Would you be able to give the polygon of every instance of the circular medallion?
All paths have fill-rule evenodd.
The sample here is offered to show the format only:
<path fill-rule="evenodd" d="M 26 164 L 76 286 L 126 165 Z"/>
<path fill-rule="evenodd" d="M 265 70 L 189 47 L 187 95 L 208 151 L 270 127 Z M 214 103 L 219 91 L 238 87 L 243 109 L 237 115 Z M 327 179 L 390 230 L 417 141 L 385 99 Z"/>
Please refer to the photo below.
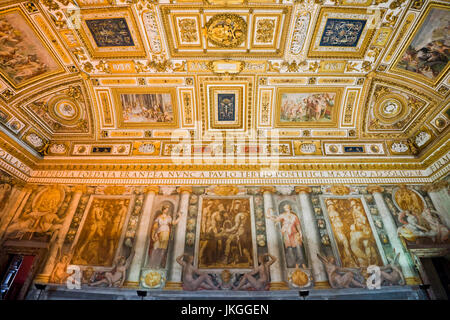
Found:
<path fill-rule="evenodd" d="M 69 125 L 77 123 L 80 117 L 80 109 L 77 103 L 69 98 L 59 96 L 49 101 L 49 111 L 51 116 L 57 121 L 66 125 Z"/>
<path fill-rule="evenodd" d="M 445 120 L 441 118 L 437 118 L 435 121 L 435 124 L 437 128 L 441 129 L 445 127 L 446 126 L 446 122 Z"/>
<path fill-rule="evenodd" d="M 230 14 L 219 14 L 215 15 L 209 19 L 205 26 L 207 34 L 208 40 L 213 44 L 220 47 L 232 48 L 237 47 L 245 41 L 247 32 L 247 23 L 241 16 L 234 14 Z"/>
<path fill-rule="evenodd" d="M 378 119 L 383 123 L 391 124 L 399 121 L 408 113 L 408 109 L 406 100 L 401 95 L 392 93 L 381 96 L 377 101 L 374 107 L 374 116 Z"/>

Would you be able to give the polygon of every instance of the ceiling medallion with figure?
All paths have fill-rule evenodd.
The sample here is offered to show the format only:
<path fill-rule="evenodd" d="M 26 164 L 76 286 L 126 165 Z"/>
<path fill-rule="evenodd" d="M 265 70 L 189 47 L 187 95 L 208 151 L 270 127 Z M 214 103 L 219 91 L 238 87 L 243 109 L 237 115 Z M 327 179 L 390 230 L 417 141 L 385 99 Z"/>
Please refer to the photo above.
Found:
<path fill-rule="evenodd" d="M 247 31 L 247 23 L 241 16 L 234 14 L 230 14 L 218 14 L 212 17 L 205 25 L 206 29 L 206 33 L 209 41 L 213 44 L 217 46 L 222 47 L 232 48 L 237 47 L 243 43 L 246 37 Z"/>

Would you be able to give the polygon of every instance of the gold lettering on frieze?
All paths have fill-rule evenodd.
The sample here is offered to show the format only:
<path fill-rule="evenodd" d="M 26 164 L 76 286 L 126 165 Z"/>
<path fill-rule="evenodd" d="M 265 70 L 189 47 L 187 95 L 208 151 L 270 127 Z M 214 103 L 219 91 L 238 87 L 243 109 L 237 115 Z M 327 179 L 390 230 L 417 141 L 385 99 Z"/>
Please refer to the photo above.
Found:
<path fill-rule="evenodd" d="M 319 78 L 318 81 L 319 84 L 352 84 L 354 83 L 354 79 L 352 78 Z"/>
<path fill-rule="evenodd" d="M 347 135 L 347 131 L 341 131 L 337 130 L 331 131 L 326 131 L 312 130 L 312 131 L 311 135 L 314 137 L 331 137 L 329 136 L 338 137 L 346 137 Z"/>
<path fill-rule="evenodd" d="M 135 65 L 133 61 L 111 61 L 110 63 L 109 61 L 110 69 L 111 73 L 115 74 L 128 73 L 136 73 L 136 70 Z"/>
<path fill-rule="evenodd" d="M 100 81 L 102 85 L 118 85 L 125 84 L 136 85 L 137 83 L 136 79 L 132 78 L 133 79 L 101 79 Z"/>

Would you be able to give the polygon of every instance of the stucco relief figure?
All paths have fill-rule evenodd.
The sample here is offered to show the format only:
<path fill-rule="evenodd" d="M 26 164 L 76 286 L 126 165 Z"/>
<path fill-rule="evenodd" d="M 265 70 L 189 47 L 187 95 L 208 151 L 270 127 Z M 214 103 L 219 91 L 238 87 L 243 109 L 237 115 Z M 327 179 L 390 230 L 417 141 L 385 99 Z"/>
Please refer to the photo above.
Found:
<path fill-rule="evenodd" d="M 199 252 L 198 258 L 200 268 L 247 268 L 253 266 L 253 252 L 251 230 L 250 205 L 248 199 L 204 199 L 202 206 L 202 215 L 200 227 Z"/>
<path fill-rule="evenodd" d="M 318 258 L 321 260 L 325 267 L 328 277 L 329 284 L 333 288 L 348 288 L 352 287 L 361 288 L 365 288 L 365 280 L 362 274 L 360 268 L 345 268 L 339 267 L 336 263 L 335 258 L 331 256 L 327 257 L 322 256 L 318 254 Z"/>
<path fill-rule="evenodd" d="M 55 231 L 60 229 L 64 220 L 64 217 L 60 217 L 56 214 L 64 199 L 65 195 L 63 189 L 50 187 L 40 191 L 34 198 L 30 209 L 24 211 L 7 229 L 7 237 L 14 238 L 22 238 L 27 233 L 31 233 L 30 239 L 34 233 L 41 233 L 47 235 L 53 235 Z"/>
<path fill-rule="evenodd" d="M 98 286 L 105 285 L 108 287 L 122 287 L 124 282 L 126 278 L 126 273 L 131 263 L 132 259 L 134 255 L 134 249 L 130 254 L 127 259 L 123 256 L 119 256 L 114 263 L 112 270 L 104 272 L 94 274 L 92 279 L 96 279 L 88 285 L 92 286 Z"/>
<path fill-rule="evenodd" d="M 207 290 L 217 290 L 220 288 L 214 284 L 210 276 L 206 273 L 200 271 L 193 266 L 193 257 L 190 255 L 184 254 L 180 256 L 175 260 L 182 266 L 182 274 L 183 289 L 189 291 L 194 291 L 202 289 Z"/>
<path fill-rule="evenodd" d="M 155 220 L 154 220 L 152 229 L 151 234 L 151 240 L 148 266 L 151 268 L 165 268 L 165 259 L 170 239 L 172 228 L 173 226 L 178 224 L 182 216 L 183 215 L 179 215 L 175 220 L 172 218 L 173 212 L 173 205 L 168 203 L 162 204 L 161 211 L 157 211 Z"/>
<path fill-rule="evenodd" d="M 287 267 L 293 268 L 297 263 L 305 268 L 306 268 L 307 262 L 305 256 L 305 251 L 304 251 L 302 234 L 299 217 L 294 213 L 290 204 L 284 204 L 282 207 L 282 212 L 277 216 L 273 215 L 273 210 L 269 207 L 269 213 L 266 217 L 272 220 L 277 223 L 281 223 L 281 231 L 283 238 L 284 245 L 286 254 L 286 259 Z"/>
<path fill-rule="evenodd" d="M 253 290 L 260 291 L 269 289 L 270 275 L 270 266 L 278 260 L 273 256 L 269 254 L 265 254 L 258 257 L 259 263 L 258 267 L 251 271 L 243 275 L 238 285 L 234 287 L 234 290 Z M 270 258 L 266 262 L 266 257 Z"/>
<path fill-rule="evenodd" d="M 436 233 L 435 241 L 440 243 L 448 241 L 449 237 L 449 229 L 441 222 L 439 217 L 437 213 L 431 209 L 427 208 L 422 212 L 422 216 L 428 224 L 431 230 L 432 231 Z"/>

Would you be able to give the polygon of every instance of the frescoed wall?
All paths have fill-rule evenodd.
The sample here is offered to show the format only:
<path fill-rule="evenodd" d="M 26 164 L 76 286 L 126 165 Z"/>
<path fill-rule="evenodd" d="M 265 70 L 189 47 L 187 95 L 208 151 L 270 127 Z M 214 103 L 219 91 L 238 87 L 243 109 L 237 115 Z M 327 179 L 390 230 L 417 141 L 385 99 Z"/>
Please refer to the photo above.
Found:
<path fill-rule="evenodd" d="M 429 186 L 409 185 L 367 186 L 340 185 L 326 186 L 197 186 L 190 187 L 154 186 L 89 186 L 37 185 L 24 189 L 27 194 L 8 223 L 2 226 L 2 246 L 12 241 L 32 241 L 48 244 L 48 257 L 35 281 L 64 286 L 68 278 L 74 275 L 69 267 L 77 267 L 81 272 L 81 285 L 87 287 L 116 287 L 153 290 L 170 289 L 195 290 L 293 290 L 301 288 L 367 288 L 374 266 L 379 267 L 381 286 L 420 284 L 418 271 L 414 263 L 414 250 L 418 248 L 450 247 L 448 213 L 435 207 L 436 190 Z M 447 184 L 438 190 L 444 190 L 445 201 L 450 201 Z"/>

